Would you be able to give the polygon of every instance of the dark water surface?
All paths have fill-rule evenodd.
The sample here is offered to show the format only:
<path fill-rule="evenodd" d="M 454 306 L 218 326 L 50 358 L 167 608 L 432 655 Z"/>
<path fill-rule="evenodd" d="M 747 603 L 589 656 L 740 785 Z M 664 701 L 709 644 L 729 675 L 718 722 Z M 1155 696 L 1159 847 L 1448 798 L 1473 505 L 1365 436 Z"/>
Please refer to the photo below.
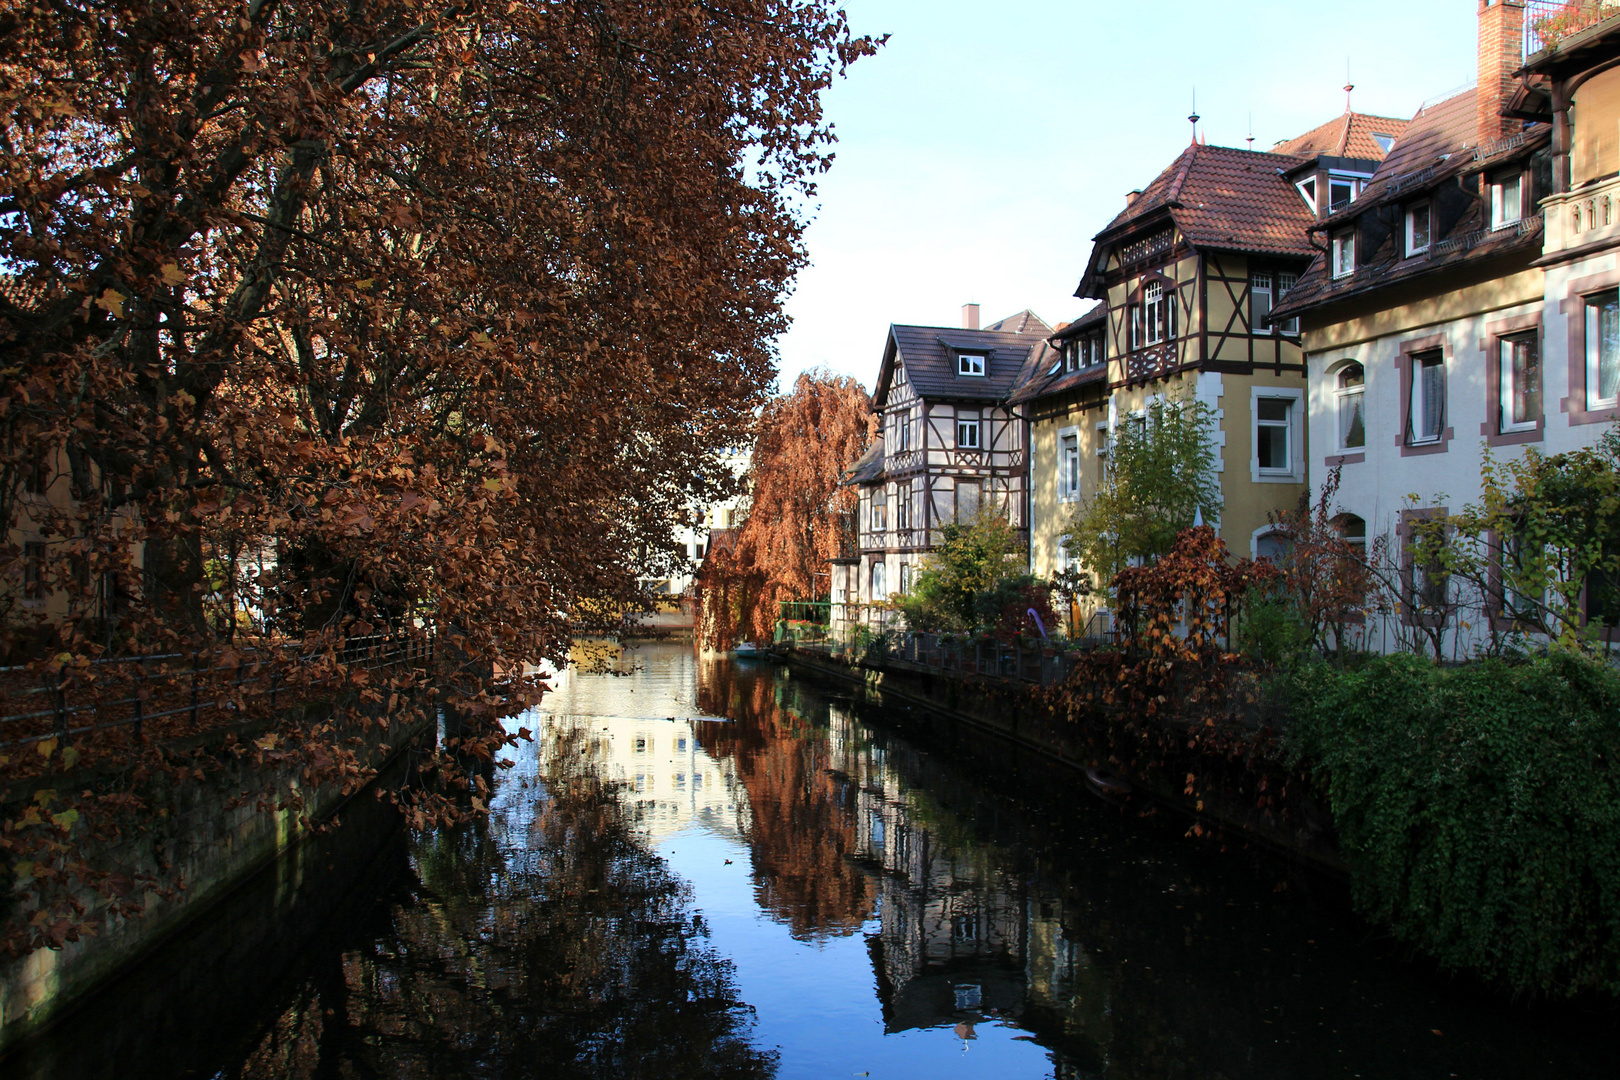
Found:
<path fill-rule="evenodd" d="M 21 1055 L 0 1065 L 15 1076 L 288 1078 L 843 1077 L 1378 1078 L 1615 1077 L 1620 1013 L 1603 1007 L 1516 1007 L 1405 959 L 1344 911 L 1342 892 L 1267 858 L 1182 838 L 1181 826 L 1095 801 L 1070 772 L 903 711 L 853 703 L 838 690 L 763 664 L 699 663 L 684 646 L 646 645 L 628 654 L 633 674 L 564 674 L 538 713 L 512 721 L 537 731 L 511 771 L 498 774 L 489 824 L 413 838 L 372 816 L 303 852 L 297 882 L 262 882 Z M 270 941 L 252 933 L 277 903 L 287 930 Z"/>

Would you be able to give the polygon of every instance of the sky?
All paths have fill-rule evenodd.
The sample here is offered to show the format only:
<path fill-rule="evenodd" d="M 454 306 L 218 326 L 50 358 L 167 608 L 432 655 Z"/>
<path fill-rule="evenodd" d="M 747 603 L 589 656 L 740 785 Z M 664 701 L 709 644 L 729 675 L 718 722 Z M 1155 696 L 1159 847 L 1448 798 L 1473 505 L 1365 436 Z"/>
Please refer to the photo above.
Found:
<path fill-rule="evenodd" d="M 1403 117 L 1475 78 L 1477 0 L 1360 0 L 1354 5 L 1305 4 L 1295 0 L 1157 0 L 1153 3 L 1082 0 L 844 0 L 855 33 L 892 36 L 876 56 L 860 60 L 823 98 L 839 140 L 833 169 L 821 179 L 806 239 L 810 259 L 787 306 L 794 325 L 779 341 L 784 389 L 805 369 L 822 367 L 874 385 L 890 323 L 959 326 L 961 305 L 979 302 L 985 324 L 1028 307 L 1053 325 L 1076 318 L 1092 304 L 1073 296 L 1095 235 L 1123 208 L 1127 191 L 1147 185 L 1190 142 L 1194 92 L 1208 143 L 1242 148 L 1253 124 L 1254 148 L 1262 151 L 1344 113 L 1347 62 L 1356 112 Z"/>

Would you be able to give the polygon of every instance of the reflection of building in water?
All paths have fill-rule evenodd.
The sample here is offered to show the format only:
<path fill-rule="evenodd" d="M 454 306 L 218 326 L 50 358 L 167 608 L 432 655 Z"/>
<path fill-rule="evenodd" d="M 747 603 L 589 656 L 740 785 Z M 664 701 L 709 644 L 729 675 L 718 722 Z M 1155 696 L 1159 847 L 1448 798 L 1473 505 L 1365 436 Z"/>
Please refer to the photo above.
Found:
<path fill-rule="evenodd" d="M 857 838 L 854 855 L 880 876 L 881 924 L 870 945 L 888 1031 L 955 1025 L 978 1016 L 995 1017 L 1038 1032 L 1042 1042 L 1053 1048 L 1059 1077 L 1082 1076 L 1100 1069 L 1108 1039 L 1108 988 L 1077 941 L 1064 933 L 1065 902 L 1059 891 L 1040 882 L 1023 883 L 997 848 L 975 837 L 973 828 L 924 793 L 950 786 L 920 782 L 928 759 L 902 746 L 900 762 L 835 704 L 830 710 L 830 760 L 851 788 Z"/>
<path fill-rule="evenodd" d="M 633 717 L 549 717 L 544 720 L 542 756 L 549 760 L 565 746 L 577 754 L 582 746 L 594 763 L 594 771 L 606 783 L 623 785 L 622 805 L 635 811 L 638 824 L 653 844 L 694 825 L 726 835 L 739 836 L 747 830 L 748 802 L 737 782 L 731 761 L 717 761 L 699 743 L 692 720 Z"/>

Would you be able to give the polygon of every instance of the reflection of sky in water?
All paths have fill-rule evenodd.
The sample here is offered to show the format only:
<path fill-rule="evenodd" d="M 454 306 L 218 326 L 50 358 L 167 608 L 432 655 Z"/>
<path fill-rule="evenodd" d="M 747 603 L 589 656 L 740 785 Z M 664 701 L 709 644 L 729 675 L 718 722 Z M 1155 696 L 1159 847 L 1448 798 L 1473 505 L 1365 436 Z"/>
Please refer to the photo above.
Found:
<path fill-rule="evenodd" d="M 495 806 L 498 819 L 525 803 L 521 785 L 534 783 L 539 755 L 556 745 L 555 732 L 576 725 L 587 726 L 601 775 L 622 785 L 622 801 L 639 806 L 646 842 L 692 890 L 694 907 L 709 930 L 711 946 L 735 965 L 738 996 L 757 1012 L 756 1045 L 780 1051 L 781 1077 L 904 1076 L 1045 1077 L 1053 1074 L 1049 1054 L 1018 1029 L 972 1007 L 978 984 L 966 983 L 957 999 L 965 1007 L 928 1017 L 929 1027 L 886 1033 L 872 941 L 884 930 L 877 885 L 865 919 L 795 934 L 777 913 L 764 909 L 750 841 L 751 803 L 731 757 L 716 758 L 704 747 L 701 728 L 716 729 L 698 719 L 698 665 L 688 647 L 643 646 L 631 675 L 569 671 L 557 678 L 537 713 L 513 722 L 536 728 L 537 745 L 521 754 L 518 767 L 504 779 Z"/>

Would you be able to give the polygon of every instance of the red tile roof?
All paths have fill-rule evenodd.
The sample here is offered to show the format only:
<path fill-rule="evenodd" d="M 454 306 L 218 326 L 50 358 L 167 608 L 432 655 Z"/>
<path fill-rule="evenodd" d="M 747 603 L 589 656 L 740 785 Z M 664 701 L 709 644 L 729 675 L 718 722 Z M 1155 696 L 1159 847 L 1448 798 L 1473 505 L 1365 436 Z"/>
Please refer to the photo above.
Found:
<path fill-rule="evenodd" d="M 1307 256 L 1314 254 L 1306 239 L 1306 228 L 1315 221 L 1311 209 L 1281 172 L 1301 163 L 1298 157 L 1215 146 L 1191 145 L 1163 172 L 1098 237 L 1099 241 L 1167 208 L 1179 229 L 1195 247 Z"/>
<path fill-rule="evenodd" d="M 1274 153 L 1292 156 L 1309 157 L 1325 155 L 1381 161 L 1388 153 L 1373 136 L 1383 136 L 1397 141 L 1404 132 L 1409 121 L 1401 119 L 1348 112 L 1304 134 L 1277 144 L 1273 149 Z"/>

